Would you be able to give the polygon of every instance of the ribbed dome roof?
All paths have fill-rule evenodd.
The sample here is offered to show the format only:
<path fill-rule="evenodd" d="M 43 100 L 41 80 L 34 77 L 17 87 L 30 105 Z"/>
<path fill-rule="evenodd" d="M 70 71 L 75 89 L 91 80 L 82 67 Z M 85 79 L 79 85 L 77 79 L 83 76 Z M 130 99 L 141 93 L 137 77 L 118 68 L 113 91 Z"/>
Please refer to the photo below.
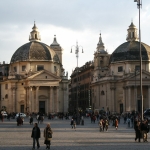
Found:
<path fill-rule="evenodd" d="M 121 61 L 130 60 L 140 60 L 140 55 L 139 44 L 141 44 L 137 41 L 130 41 L 132 42 L 128 41 L 130 42 L 126 42 L 122 44 L 117 48 L 116 49 L 112 54 L 110 58 L 110 63 L 113 62 Z M 143 60 L 149 60 L 150 56 L 150 46 L 144 43 L 141 43 L 142 61 Z"/>
<path fill-rule="evenodd" d="M 35 41 L 31 41 L 31 42 L 25 44 L 16 50 L 11 59 L 11 62 L 9 63 L 12 63 L 20 61 L 48 61 L 52 60 L 56 62 L 60 62 L 59 59 L 58 55 L 56 54 L 54 50 L 53 50 L 47 45 L 43 43 Z"/>

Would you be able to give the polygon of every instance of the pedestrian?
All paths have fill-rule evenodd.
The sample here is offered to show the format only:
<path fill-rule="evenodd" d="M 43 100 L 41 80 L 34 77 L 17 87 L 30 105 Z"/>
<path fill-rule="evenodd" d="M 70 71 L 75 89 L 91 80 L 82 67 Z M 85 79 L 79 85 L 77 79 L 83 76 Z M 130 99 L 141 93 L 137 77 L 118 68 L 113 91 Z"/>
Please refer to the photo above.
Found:
<path fill-rule="evenodd" d="M 73 117 L 71 120 L 70 126 L 71 124 L 72 130 L 73 128 Z"/>
<path fill-rule="evenodd" d="M 51 129 L 50 124 L 47 124 L 47 126 L 44 130 L 44 135 L 45 141 L 44 139 L 44 144 L 46 144 L 46 149 L 50 149 L 51 142 L 52 138 L 53 131 Z"/>
<path fill-rule="evenodd" d="M 103 126 L 102 121 L 104 119 L 101 119 L 100 121 L 99 119 L 99 123 L 100 133 L 102 130 Z"/>
<path fill-rule="evenodd" d="M 118 128 L 118 121 L 116 117 L 115 122 L 115 127 L 117 131 Z"/>
<path fill-rule="evenodd" d="M 130 127 L 130 120 L 131 122 L 130 118 L 127 119 L 128 127 Z"/>
<path fill-rule="evenodd" d="M 37 149 L 41 148 L 40 147 L 39 140 L 41 132 L 40 134 L 40 128 L 39 128 L 37 123 L 35 123 L 33 128 L 32 131 L 31 137 L 33 138 L 33 146 L 32 150 L 35 150 L 35 141 L 37 144 Z"/>
<path fill-rule="evenodd" d="M 108 130 L 108 126 L 109 124 L 107 118 L 105 122 L 105 128 L 107 132 Z"/>
<path fill-rule="evenodd" d="M 73 123 L 73 127 L 75 130 L 76 132 L 76 121 L 74 119 Z"/>
<path fill-rule="evenodd" d="M 134 123 L 135 136 L 135 142 L 137 140 L 138 136 L 138 125 L 137 127 L 138 123 L 137 125 L 138 120 L 135 118 Z"/>
<path fill-rule="evenodd" d="M 140 142 L 141 136 L 142 135 L 141 132 L 141 122 L 142 121 L 138 120 L 137 125 L 137 134 L 138 142 Z M 136 142 L 136 139 L 135 140 Z"/>
<path fill-rule="evenodd" d="M 105 119 L 102 120 L 103 131 L 104 131 L 106 123 L 105 124 Z"/>
<path fill-rule="evenodd" d="M 33 124 L 33 118 L 34 117 L 30 116 L 29 121 L 30 124 Z"/>
<path fill-rule="evenodd" d="M 148 123 L 147 120 L 144 120 L 141 124 L 141 128 L 143 140 L 143 142 L 148 142 L 147 139 L 147 134 L 149 131 Z"/>

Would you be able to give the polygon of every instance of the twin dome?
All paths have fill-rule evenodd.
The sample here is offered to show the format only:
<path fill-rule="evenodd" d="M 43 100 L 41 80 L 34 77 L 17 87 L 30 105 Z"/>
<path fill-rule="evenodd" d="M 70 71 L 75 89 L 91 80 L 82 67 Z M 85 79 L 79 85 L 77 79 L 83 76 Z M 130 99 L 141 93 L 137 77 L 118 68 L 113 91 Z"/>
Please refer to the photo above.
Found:
<path fill-rule="evenodd" d="M 23 45 L 16 50 L 11 59 L 10 63 L 13 63 L 21 61 L 49 61 L 60 62 L 59 59 L 59 58 L 55 51 L 49 46 L 41 42 L 40 41 L 40 36 L 38 30 L 38 29 L 35 24 L 34 22 L 33 30 L 34 31 L 30 32 L 30 36 L 29 38 L 30 42 Z M 55 45 L 59 45 L 56 40 L 56 38 L 54 38 Z"/>

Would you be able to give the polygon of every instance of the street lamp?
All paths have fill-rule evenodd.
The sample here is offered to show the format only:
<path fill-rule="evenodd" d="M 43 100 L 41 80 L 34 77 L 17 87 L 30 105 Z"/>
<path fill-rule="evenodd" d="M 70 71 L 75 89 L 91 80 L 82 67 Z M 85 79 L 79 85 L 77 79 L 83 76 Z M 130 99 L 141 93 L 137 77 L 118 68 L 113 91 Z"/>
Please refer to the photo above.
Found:
<path fill-rule="evenodd" d="M 141 38 L 140 23 L 140 8 L 142 7 L 142 3 L 141 0 L 134 0 L 134 2 L 137 2 L 137 7 L 139 10 L 139 42 L 140 56 L 140 93 L 141 107 L 141 118 L 143 121 L 143 98 L 142 83 L 142 60 L 141 45 Z"/>
<path fill-rule="evenodd" d="M 81 47 L 82 48 L 82 54 L 83 52 L 83 47 L 82 47 L 83 46 L 78 46 L 78 42 L 77 41 L 76 46 L 74 44 L 71 48 L 71 54 L 72 52 L 72 47 L 75 47 L 75 52 L 77 60 L 77 66 L 76 70 L 77 68 L 76 72 L 77 84 L 77 89 L 76 87 L 77 91 L 76 95 L 77 93 L 76 104 L 76 111 L 77 119 L 77 123 L 75 124 L 79 125 L 80 123 L 79 109 L 78 106 L 78 70 L 79 72 L 78 67 L 78 62 L 79 52 L 79 48 Z"/>

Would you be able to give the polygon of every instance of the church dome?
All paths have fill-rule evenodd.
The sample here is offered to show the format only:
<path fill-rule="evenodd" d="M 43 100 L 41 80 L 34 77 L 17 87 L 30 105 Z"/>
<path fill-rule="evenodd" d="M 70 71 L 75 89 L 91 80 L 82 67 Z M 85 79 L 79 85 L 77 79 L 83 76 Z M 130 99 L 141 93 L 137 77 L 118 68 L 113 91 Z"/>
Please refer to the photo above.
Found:
<path fill-rule="evenodd" d="M 126 40 L 128 41 L 122 44 L 118 47 L 116 49 L 112 54 L 110 58 L 110 64 L 111 62 L 124 61 L 131 61 L 140 60 L 140 42 L 138 41 L 139 39 L 137 32 L 137 28 L 136 27 L 133 23 L 132 21 L 131 24 L 127 30 L 128 34 L 127 33 L 127 37 Z M 141 42 L 141 48 L 142 60 L 149 60 L 150 56 L 150 46 L 146 44 Z"/>
<path fill-rule="evenodd" d="M 137 41 L 131 41 L 126 42 L 122 44 L 117 48 L 116 49 L 112 54 L 110 58 L 110 63 L 113 62 L 121 61 L 134 60 L 140 60 L 140 54 L 139 45 L 140 43 Z M 146 45 L 148 44 L 142 43 L 141 42 L 141 50 L 142 56 L 142 60 L 149 60 L 150 54 L 150 46 Z"/>
<path fill-rule="evenodd" d="M 16 50 L 11 59 L 10 63 L 12 63 L 22 61 L 50 61 L 59 62 L 60 64 L 59 58 L 55 51 L 47 45 L 39 41 L 41 40 L 40 34 L 36 25 L 34 21 L 34 25 L 31 32 L 30 33 L 29 40 L 30 42 L 23 45 Z"/>
<path fill-rule="evenodd" d="M 52 60 L 56 62 L 59 62 L 59 59 L 57 55 L 54 50 L 53 50 L 47 45 L 43 43 L 36 41 L 32 41 L 30 42 L 25 44 L 18 48 L 13 55 L 11 59 L 11 62 L 9 63 L 12 63 L 20 61 L 48 61 Z"/>

